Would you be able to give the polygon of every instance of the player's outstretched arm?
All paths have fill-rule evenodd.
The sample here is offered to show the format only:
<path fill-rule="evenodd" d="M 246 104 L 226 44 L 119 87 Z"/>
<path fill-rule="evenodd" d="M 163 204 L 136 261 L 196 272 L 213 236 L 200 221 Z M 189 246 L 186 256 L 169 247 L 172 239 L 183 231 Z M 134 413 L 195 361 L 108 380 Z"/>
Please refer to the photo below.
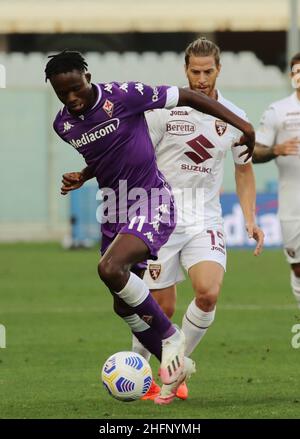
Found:
<path fill-rule="evenodd" d="M 246 228 L 249 238 L 255 239 L 257 243 L 256 247 L 254 251 L 254 255 L 257 256 L 261 253 L 263 246 L 264 238 L 264 234 L 262 230 L 256 225 L 255 218 L 256 192 L 255 183 L 255 179 L 253 171 L 252 163 L 248 163 L 240 165 L 235 163 L 235 169 L 236 189 L 245 220 Z"/>
<path fill-rule="evenodd" d="M 253 163 L 264 163 L 273 160 L 279 156 L 296 155 L 300 155 L 300 141 L 296 138 L 292 138 L 280 144 L 277 144 L 271 147 L 269 147 L 260 143 L 255 143 L 255 148 L 253 154 Z"/>
<path fill-rule="evenodd" d="M 199 93 L 186 89 L 179 88 L 179 97 L 178 106 L 188 106 L 200 111 L 221 119 L 235 127 L 244 133 L 241 139 L 237 144 L 246 145 L 248 149 L 244 152 L 248 154 L 245 161 L 252 155 L 255 143 L 255 132 L 253 126 L 248 121 L 244 120 L 214 99 L 210 98 L 203 93 Z"/>
<path fill-rule="evenodd" d="M 61 194 L 64 195 L 68 194 L 68 192 L 78 189 L 87 181 L 94 177 L 93 173 L 89 167 L 87 167 L 80 171 L 72 172 L 63 174 L 62 179 Z"/>

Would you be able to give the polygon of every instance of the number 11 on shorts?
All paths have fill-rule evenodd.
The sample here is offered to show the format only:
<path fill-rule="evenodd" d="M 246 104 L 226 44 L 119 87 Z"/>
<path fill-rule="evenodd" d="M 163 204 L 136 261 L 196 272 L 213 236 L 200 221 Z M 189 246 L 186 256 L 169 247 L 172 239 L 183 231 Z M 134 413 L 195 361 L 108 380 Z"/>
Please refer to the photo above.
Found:
<path fill-rule="evenodd" d="M 132 218 L 128 227 L 128 229 L 133 229 L 137 222 L 137 231 L 140 232 L 141 232 L 146 219 L 146 217 L 144 216 L 136 216 Z"/>

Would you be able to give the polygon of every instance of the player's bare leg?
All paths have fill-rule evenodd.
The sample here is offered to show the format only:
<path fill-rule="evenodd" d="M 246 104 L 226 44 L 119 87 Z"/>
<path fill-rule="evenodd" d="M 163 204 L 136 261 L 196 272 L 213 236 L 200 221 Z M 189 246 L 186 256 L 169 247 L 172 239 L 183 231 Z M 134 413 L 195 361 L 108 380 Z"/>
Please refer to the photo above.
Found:
<path fill-rule="evenodd" d="M 195 298 L 190 304 L 183 318 L 182 327 L 186 337 L 186 346 L 185 355 L 188 356 L 192 353 L 203 337 L 214 320 L 215 310 L 216 303 L 220 292 L 224 274 L 224 268 L 219 263 L 212 261 L 204 261 L 194 265 L 189 269 L 189 273 L 195 294 Z M 195 363 L 185 356 L 185 366 L 181 377 L 178 378 L 177 382 L 172 385 L 163 385 L 159 396 L 155 399 L 155 403 L 162 405 L 169 404 L 173 401 L 180 386 L 184 381 L 188 380 L 195 371 Z"/>
<path fill-rule="evenodd" d="M 194 265 L 189 269 L 189 273 L 195 294 L 195 298 L 190 304 L 183 318 L 182 328 L 186 336 L 186 348 L 185 355 L 189 356 L 192 353 L 207 331 L 208 327 L 213 323 L 215 312 L 216 303 L 220 292 L 224 274 L 224 269 L 221 264 L 213 261 L 203 261 Z"/>
<path fill-rule="evenodd" d="M 300 308 L 300 263 L 294 263 L 296 264 L 291 264 L 291 285 L 294 296 L 297 302 L 298 307 Z"/>
<path fill-rule="evenodd" d="M 161 289 L 157 290 L 151 290 L 152 295 L 163 310 L 166 315 L 171 319 L 175 313 L 176 305 L 177 294 L 176 285 L 173 285 L 166 288 Z"/>
<path fill-rule="evenodd" d="M 146 285 L 140 278 L 129 270 L 132 266 L 149 258 L 149 251 L 147 245 L 139 237 L 129 234 L 119 234 L 107 250 L 99 262 L 98 269 L 99 276 L 108 287 L 112 291 L 127 305 L 132 308 L 132 314 L 125 319 L 138 339 L 161 361 L 160 374 L 163 383 L 170 383 L 177 379 L 182 372 L 184 359 L 184 336 L 181 331 L 177 330 L 163 312 L 151 295 Z"/>

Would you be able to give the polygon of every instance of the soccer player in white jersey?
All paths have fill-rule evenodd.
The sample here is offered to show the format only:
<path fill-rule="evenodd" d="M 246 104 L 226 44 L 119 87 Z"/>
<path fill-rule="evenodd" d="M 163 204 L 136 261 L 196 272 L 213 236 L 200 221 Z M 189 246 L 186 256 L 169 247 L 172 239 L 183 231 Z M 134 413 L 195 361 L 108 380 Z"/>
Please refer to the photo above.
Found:
<path fill-rule="evenodd" d="M 283 241 L 284 251 L 287 261 L 291 267 L 291 273 L 290 280 L 293 293 L 300 309 L 300 52 L 292 57 L 290 64 L 292 83 L 296 90 L 287 97 L 271 104 L 263 114 L 257 134 L 257 141 L 253 157 L 253 163 L 263 163 L 275 159 L 279 174 L 279 215 L 281 226 Z"/>
<path fill-rule="evenodd" d="M 254 254 L 259 255 L 263 242 L 263 233 L 255 224 L 255 200 L 256 196 L 255 183 L 251 160 L 244 162 L 245 158 L 240 156 L 246 148 L 242 146 L 234 146 L 241 134 L 238 130 L 222 121 L 188 107 L 180 107 L 170 110 L 156 110 L 146 113 L 146 117 L 150 133 L 156 152 L 158 166 L 173 189 L 178 210 L 177 227 L 167 242 L 159 252 L 157 261 L 148 261 L 148 267 L 143 277 L 153 295 L 169 317 L 174 314 L 176 301 L 176 284 L 184 279 L 183 266 L 192 281 L 195 297 L 189 305 L 183 317 L 182 327 L 186 337 L 186 356 L 191 354 L 205 334 L 215 318 L 216 304 L 220 291 L 226 266 L 226 247 L 219 195 L 223 178 L 224 161 L 227 150 L 232 154 L 235 165 L 236 186 L 249 237 L 254 238 L 257 242 Z M 216 81 L 221 69 L 219 48 L 212 42 L 204 38 L 199 38 L 187 47 L 185 55 L 185 69 L 190 89 L 208 96 L 217 100 L 242 118 L 246 117 L 245 112 L 224 98 L 216 86 Z M 161 404 L 169 404 L 174 398 L 171 385 L 163 385 L 158 397 L 159 386 L 155 382 L 145 398 L 152 399 Z M 149 359 L 150 353 L 134 338 L 132 349 Z M 177 389 L 176 395 L 182 399 L 187 399 L 187 388 L 185 383 Z M 192 204 L 188 200 L 192 190 Z M 194 201 L 199 201 L 200 212 Z M 201 200 L 204 208 L 201 212 Z M 196 195 L 201 199 L 195 200 Z"/>

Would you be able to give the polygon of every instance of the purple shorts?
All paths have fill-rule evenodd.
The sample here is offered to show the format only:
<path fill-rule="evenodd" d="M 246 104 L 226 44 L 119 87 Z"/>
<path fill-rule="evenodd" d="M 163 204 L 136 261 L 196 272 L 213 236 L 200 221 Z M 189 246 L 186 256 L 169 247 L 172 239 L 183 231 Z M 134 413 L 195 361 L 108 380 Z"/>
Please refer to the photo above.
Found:
<path fill-rule="evenodd" d="M 127 223 L 111 223 L 107 222 L 102 225 L 101 229 L 102 233 L 101 252 L 102 256 L 118 234 L 131 234 L 143 240 L 149 249 L 150 254 L 149 258 L 155 260 L 157 259 L 157 254 L 160 249 L 168 240 L 176 225 L 176 219 L 175 214 L 176 210 L 173 196 L 167 200 L 167 203 L 153 203 L 151 199 L 145 201 L 149 210 L 149 214 L 145 215 L 142 206 L 138 215 L 132 215 L 128 214 L 129 218 Z M 145 269 L 147 266 L 147 261 L 142 261 L 134 266 L 140 269 Z"/>

